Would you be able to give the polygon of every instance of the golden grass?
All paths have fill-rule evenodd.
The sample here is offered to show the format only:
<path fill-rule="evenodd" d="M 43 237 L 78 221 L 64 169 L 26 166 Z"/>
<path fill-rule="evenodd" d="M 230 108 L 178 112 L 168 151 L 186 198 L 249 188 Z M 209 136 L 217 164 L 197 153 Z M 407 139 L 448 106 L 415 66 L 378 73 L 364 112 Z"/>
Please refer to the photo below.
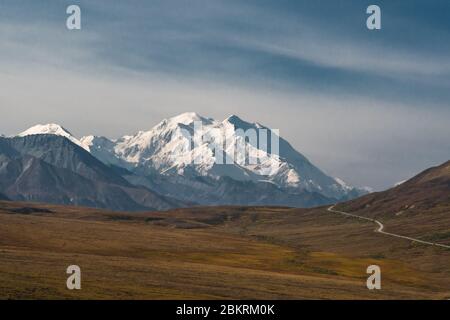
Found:
<path fill-rule="evenodd" d="M 355 299 L 439 299 L 450 297 L 448 267 L 450 260 L 448 253 L 424 247 L 415 247 L 401 241 L 397 243 L 373 233 L 371 225 L 335 216 L 323 210 L 297 210 L 278 208 L 200 208 L 141 214 L 114 213 L 90 209 L 47 206 L 53 213 L 13 214 L 10 210 L 25 204 L 0 203 L 0 247 L 0 298 L 5 299 Z M 372 263 L 382 267 L 382 290 L 374 292 L 366 288 L 366 267 Z M 70 291 L 66 289 L 66 267 L 72 264 L 80 265 L 82 272 L 82 291 Z M 125 215 L 128 219 L 116 219 Z"/>

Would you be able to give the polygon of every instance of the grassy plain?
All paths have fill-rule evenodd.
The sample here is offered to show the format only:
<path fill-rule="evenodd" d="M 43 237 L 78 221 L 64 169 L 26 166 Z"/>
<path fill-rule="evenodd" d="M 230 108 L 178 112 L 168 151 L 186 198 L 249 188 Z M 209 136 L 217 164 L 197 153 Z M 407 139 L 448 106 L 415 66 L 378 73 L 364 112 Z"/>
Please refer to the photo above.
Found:
<path fill-rule="evenodd" d="M 178 209 L 166 212 L 134 213 L 121 213 L 82 208 L 8 202 L 0 202 L 0 299 L 450 299 L 450 251 L 419 244 L 374 233 L 375 225 L 327 212 L 326 208 L 304 209 L 245 207 L 225 207 Z M 73 291 L 66 290 L 66 267 L 74 264 L 80 266 L 82 271 L 82 289 Z M 382 272 L 382 290 L 368 290 L 366 286 L 366 267 L 372 264 L 380 265 Z M 404 223 L 400 226 L 387 223 L 385 228 L 399 228 L 399 232 L 407 232 L 409 226 Z M 421 236 L 437 237 L 430 228 L 425 230 L 429 233 Z M 442 216 L 448 217 L 448 212 L 443 211 Z M 409 225 L 414 228 L 415 224 L 412 220 Z"/>

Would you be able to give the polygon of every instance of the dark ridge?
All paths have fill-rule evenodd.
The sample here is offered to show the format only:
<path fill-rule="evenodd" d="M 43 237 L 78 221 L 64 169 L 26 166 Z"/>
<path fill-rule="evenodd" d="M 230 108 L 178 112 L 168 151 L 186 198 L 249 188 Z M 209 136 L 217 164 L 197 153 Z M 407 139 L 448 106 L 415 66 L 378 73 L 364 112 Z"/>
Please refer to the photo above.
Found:
<path fill-rule="evenodd" d="M 0 200 L 5 201 L 9 201 L 10 199 L 5 195 L 1 193 L 0 194 Z"/>
<path fill-rule="evenodd" d="M 10 212 L 18 214 L 25 214 L 42 213 L 52 213 L 54 212 L 48 209 L 32 207 L 23 207 L 21 208 L 13 209 L 9 210 Z"/>
<path fill-rule="evenodd" d="M 180 206 L 180 202 L 161 196 L 156 192 L 141 186 L 131 184 L 120 174 L 116 168 L 110 168 L 85 150 L 64 137 L 52 135 L 32 135 L 27 137 L 0 138 L 0 192 L 8 196 L 1 195 L 0 200 L 25 201 L 109 209 L 116 211 L 134 211 L 165 210 Z"/>

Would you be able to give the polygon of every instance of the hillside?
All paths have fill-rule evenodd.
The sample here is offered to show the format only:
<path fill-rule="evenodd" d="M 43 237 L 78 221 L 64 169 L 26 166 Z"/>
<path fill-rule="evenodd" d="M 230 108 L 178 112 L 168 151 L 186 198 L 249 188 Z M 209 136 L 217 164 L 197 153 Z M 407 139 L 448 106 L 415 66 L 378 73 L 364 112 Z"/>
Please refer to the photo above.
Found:
<path fill-rule="evenodd" d="M 391 189 L 381 192 L 373 193 L 351 201 L 339 204 L 336 208 L 344 211 L 368 217 L 379 219 L 386 223 L 387 227 L 391 231 L 395 230 L 404 235 L 411 236 L 416 236 L 424 240 L 438 241 L 446 244 L 450 244 L 450 161 L 440 165 L 426 170 L 409 180 Z"/>
<path fill-rule="evenodd" d="M 374 233 L 372 224 L 346 218 L 327 212 L 326 208 L 310 209 L 292 209 L 280 207 L 217 207 L 178 209 L 166 212 L 124 213 L 77 207 L 69 207 L 0 201 L 0 299 L 32 298 L 37 299 L 263 299 L 450 299 L 450 251 L 391 238 Z M 66 267 L 73 264 L 80 265 L 82 272 L 82 291 L 69 291 L 65 289 Z M 372 264 L 378 264 L 382 270 L 382 290 L 371 291 L 366 288 L 366 267 Z"/>
<path fill-rule="evenodd" d="M 378 214 L 395 213 L 407 209 L 426 210 L 434 208 L 438 206 L 450 204 L 450 160 L 442 165 L 428 169 L 409 180 L 393 188 L 383 192 L 376 192 L 348 202 L 343 205 L 347 210 L 354 212 L 366 212 L 372 214 Z"/>
<path fill-rule="evenodd" d="M 11 138 L 0 138 L 0 192 L 11 200 L 30 201 L 69 205 L 88 206 L 93 207 L 135 211 L 141 210 L 164 210 L 182 205 L 180 202 L 164 197 L 142 186 L 134 186 L 110 168 L 95 158 L 88 152 L 65 137 L 51 134 L 40 134 Z"/>

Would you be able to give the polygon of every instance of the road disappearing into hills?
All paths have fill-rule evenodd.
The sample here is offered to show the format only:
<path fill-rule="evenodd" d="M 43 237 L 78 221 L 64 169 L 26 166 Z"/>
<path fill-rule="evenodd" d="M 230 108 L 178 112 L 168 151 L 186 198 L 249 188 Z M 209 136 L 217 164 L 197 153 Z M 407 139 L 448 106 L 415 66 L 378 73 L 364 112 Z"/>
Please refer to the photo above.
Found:
<path fill-rule="evenodd" d="M 450 249 L 450 245 L 447 245 L 436 243 L 425 241 L 418 239 L 410 237 L 400 235 L 388 232 L 382 231 L 384 230 L 384 226 L 380 221 L 362 216 L 357 215 L 337 210 L 334 209 L 335 205 L 334 205 L 326 209 L 330 212 L 339 214 L 344 215 L 350 217 L 356 218 L 369 221 L 378 224 L 378 229 L 374 231 L 376 232 L 398 238 L 400 238 L 428 245 L 441 247 L 445 248 Z"/>

